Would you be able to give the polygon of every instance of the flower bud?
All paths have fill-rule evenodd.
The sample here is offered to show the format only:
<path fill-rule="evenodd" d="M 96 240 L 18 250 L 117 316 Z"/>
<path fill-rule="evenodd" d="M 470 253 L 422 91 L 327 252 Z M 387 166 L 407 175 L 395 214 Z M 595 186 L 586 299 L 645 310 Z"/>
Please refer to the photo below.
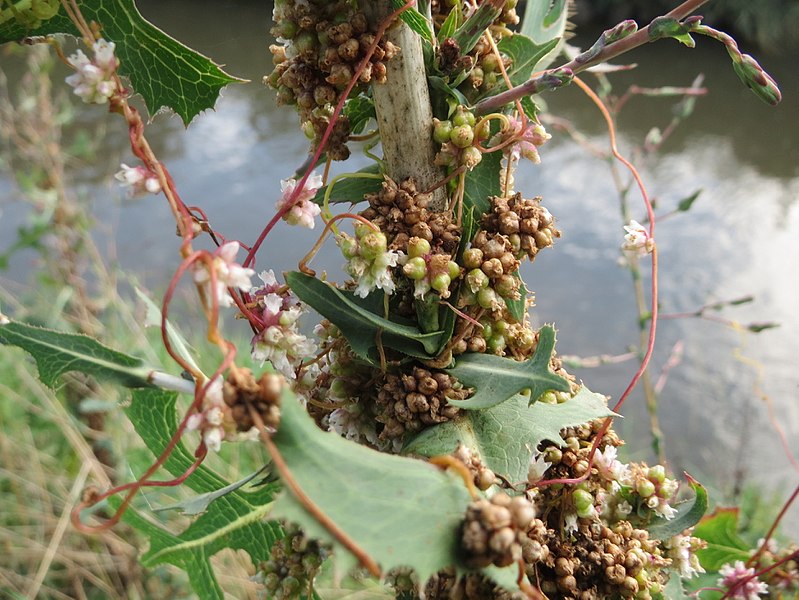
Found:
<path fill-rule="evenodd" d="M 666 477 L 665 468 L 663 465 L 656 465 L 649 468 L 647 474 L 647 478 L 652 481 L 656 483 L 663 483 Z"/>

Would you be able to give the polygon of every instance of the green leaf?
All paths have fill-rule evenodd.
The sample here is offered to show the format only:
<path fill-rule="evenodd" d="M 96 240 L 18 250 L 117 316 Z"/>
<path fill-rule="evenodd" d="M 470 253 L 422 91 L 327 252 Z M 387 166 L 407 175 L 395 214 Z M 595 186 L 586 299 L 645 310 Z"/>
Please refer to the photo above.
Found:
<path fill-rule="evenodd" d="M 701 194 L 703 190 L 700 188 L 693 193 L 689 196 L 681 200 L 678 204 L 676 210 L 682 212 L 687 212 L 698 198 Z"/>
<path fill-rule="evenodd" d="M 698 482 L 686 473 L 687 480 L 695 494 L 693 501 L 680 504 L 677 508 L 677 514 L 670 520 L 659 518 L 648 525 L 646 528 L 652 538 L 665 540 L 679 534 L 698 523 L 706 513 L 708 505 L 708 497 L 706 489 Z"/>
<path fill-rule="evenodd" d="M 739 524 L 738 523 L 739 513 L 737 508 L 720 508 L 700 521 L 694 530 L 693 535 L 706 541 L 707 547 L 696 552 L 701 564 L 707 571 L 717 571 L 722 565 L 739 560 L 746 562 L 749 558 L 751 549 L 747 543 L 738 535 Z"/>
<path fill-rule="evenodd" d="M 230 83 L 243 81 L 226 73 L 208 58 L 185 46 L 145 20 L 136 7 L 133 0 L 96 0 L 79 4 L 86 21 L 100 24 L 104 39 L 115 42 L 117 56 L 120 60 L 119 74 L 128 76 L 135 91 L 143 96 L 149 113 L 154 116 L 164 105 L 175 111 L 187 126 L 199 112 L 213 108 L 221 89 Z M 56 16 L 31 31 L 12 20 L 0 25 L 0 43 L 20 40 L 27 36 L 41 36 L 62 33 L 79 35 L 62 7 Z"/>
<path fill-rule="evenodd" d="M 442 42 L 453 35 L 457 28 L 461 13 L 460 7 L 456 5 L 451 9 L 449 14 L 441 26 L 437 35 L 438 42 Z"/>
<path fill-rule="evenodd" d="M 349 120 L 352 134 L 361 134 L 370 120 L 376 119 L 375 109 L 373 99 L 363 94 L 348 99 L 344 104 L 343 113 Z"/>
<path fill-rule="evenodd" d="M 187 572 L 190 585 L 200 600 L 223 600 L 224 596 L 223 592 L 217 581 L 209 560 L 210 556 L 206 555 L 202 547 L 194 548 L 189 547 L 181 554 L 159 562 L 167 562 Z M 159 548 L 180 546 L 183 542 L 179 536 L 175 535 L 146 517 L 133 508 L 128 508 L 122 517 L 122 521 L 128 524 L 148 538 L 151 547 Z M 121 503 L 121 499 L 117 497 L 111 497 L 108 502 L 113 509 L 118 508 Z"/>
<path fill-rule="evenodd" d="M 568 13 L 569 3 L 565 0 L 528 0 L 519 32 L 532 40 L 537 44 L 543 45 L 556 40 L 556 46 L 545 56 L 539 62 L 535 69 L 540 70 L 547 68 L 554 60 L 560 51 L 568 21 Z"/>
<path fill-rule="evenodd" d="M 265 521 L 278 485 L 267 484 L 252 492 L 234 490 L 218 497 L 207 506 L 207 511 L 178 535 L 162 531 L 153 531 L 140 516 L 132 517 L 129 510 L 125 515 L 125 519 L 151 537 L 149 550 L 141 557 L 142 564 L 147 567 L 163 563 L 173 564 L 186 570 L 197 594 L 202 598 L 222 598 L 209 593 L 219 585 L 210 585 L 209 578 L 214 579 L 208 559 L 224 548 L 246 551 L 255 564 L 268 559 L 272 544 L 283 535 L 277 523 Z M 126 413 L 145 444 L 155 455 L 159 455 L 166 447 L 177 428 L 175 403 L 177 394 L 161 390 L 147 389 L 134 391 L 132 401 Z M 212 493 L 228 486 L 229 482 L 201 464 L 184 482 L 188 487 L 200 493 Z M 165 461 L 164 468 L 175 477 L 182 475 L 194 462 L 194 457 L 180 441 Z"/>
<path fill-rule="evenodd" d="M 520 284 L 519 291 L 519 298 L 517 299 L 506 298 L 505 301 L 506 306 L 512 318 L 518 323 L 523 322 L 527 309 L 527 298 L 529 293 L 517 270 L 513 275 L 513 276 L 518 279 Z"/>
<path fill-rule="evenodd" d="M 687 594 L 683 586 L 682 580 L 677 573 L 672 573 L 660 596 L 660 600 L 689 600 L 690 597 Z M 703 600 L 705 599 L 704 593 L 702 596 Z M 655 596 L 656 600 L 658 600 L 658 596 Z"/>
<path fill-rule="evenodd" d="M 288 389 L 281 401 L 281 424 L 273 439 L 294 479 L 305 494 L 353 541 L 378 563 L 384 573 L 396 567 L 409 567 L 415 570 L 420 580 L 424 581 L 437 571 L 450 565 L 458 565 L 458 527 L 471 500 L 463 481 L 422 461 L 378 452 L 319 429 Z M 355 566 L 356 560 L 305 508 L 287 489 L 276 500 L 271 516 L 299 524 L 308 535 L 333 544 L 337 555 L 336 569 L 340 574 Z"/>
<path fill-rule="evenodd" d="M 382 308 L 382 302 L 378 306 L 371 296 L 378 298 L 382 295 L 375 292 L 365 299 L 360 299 L 352 292 L 338 289 L 311 276 L 298 272 L 291 272 L 286 275 L 286 281 L 299 298 L 337 326 L 346 338 L 355 353 L 362 358 L 371 362 L 375 362 L 378 340 L 384 347 L 393 349 L 403 354 L 419 358 L 429 358 L 435 354 L 441 346 L 445 332 L 441 331 L 422 333 L 416 326 L 397 323 L 384 318 L 376 312 Z"/>
<path fill-rule="evenodd" d="M 241 488 L 265 471 L 267 467 L 263 467 L 244 478 L 212 492 L 208 492 L 165 506 L 154 507 L 153 512 L 163 512 L 172 510 L 176 510 L 185 515 L 192 516 L 197 516 L 207 511 L 209 505 L 215 500 Z"/>
<path fill-rule="evenodd" d="M 0 327 L 0 343 L 17 346 L 30 353 L 36 361 L 41 381 L 49 387 L 54 388 L 58 377 L 69 371 L 80 371 L 100 379 L 113 381 L 127 387 L 151 387 L 148 377 L 154 370 L 145 366 L 140 359 L 110 349 L 91 337 L 81 334 L 65 333 L 33 326 L 19 322 L 13 321 Z"/>
<path fill-rule="evenodd" d="M 497 2 L 497 0 L 491 0 L 482 3 L 472 14 L 451 36 L 456 42 L 461 53 L 464 55 L 469 53 L 488 28 L 501 13 L 502 9 L 502 2 Z"/>
<path fill-rule="evenodd" d="M 523 110 L 526 117 L 534 121 L 537 121 L 539 112 L 539 108 L 538 107 L 533 100 L 532 97 L 528 95 L 523 97 L 520 101 Z"/>
<path fill-rule="evenodd" d="M 356 172 L 354 177 L 345 177 L 320 188 L 316 193 L 312 201 L 319 205 L 323 205 L 325 195 L 328 189 L 332 187 L 328 203 L 346 203 L 357 204 L 364 201 L 364 195 L 378 193 L 382 187 L 383 179 L 372 177 L 357 177 L 358 174 L 376 175 L 380 174 L 380 167 L 376 164 L 371 164 Z"/>
<path fill-rule="evenodd" d="M 518 395 L 503 403 L 484 410 L 464 411 L 453 420 L 428 428 L 409 441 L 403 449 L 403 453 L 435 456 L 452 453 L 459 443 L 463 443 L 490 469 L 514 483 L 526 480 L 530 461 L 538 445 L 545 439 L 562 445 L 560 430 L 615 414 L 607 408 L 605 397 L 591 392 L 584 386 L 572 399 L 560 404 L 549 404 L 538 402 L 530 406 L 526 395 Z"/>
<path fill-rule="evenodd" d="M 519 85 L 528 80 L 541 60 L 557 46 L 559 39 L 554 39 L 542 44 L 537 44 L 530 38 L 518 34 L 501 39 L 497 46 L 500 52 L 509 56 L 512 60 L 512 64 L 508 72 L 511 82 L 515 86 Z M 491 92 L 497 93 L 502 90 L 500 85 Z"/>
<path fill-rule="evenodd" d="M 455 367 L 446 371 L 466 386 L 473 387 L 476 391 L 470 398 L 463 400 L 448 400 L 452 405 L 471 410 L 489 408 L 520 394 L 528 396 L 530 405 L 535 403 L 541 395 L 550 390 L 569 392 L 569 384 L 567 380 L 551 372 L 549 366 L 555 343 L 555 329 L 547 325 L 540 329 L 536 351 L 532 357 L 525 361 L 519 361 L 490 354 L 476 353 L 463 354 L 457 359 Z"/>
<path fill-rule="evenodd" d="M 434 41 L 433 33 L 429 22 L 416 8 L 412 7 L 403 12 L 400 17 L 410 28 L 413 31 L 421 36 L 423 40 L 432 45 Z M 402 0 L 392 0 L 392 5 L 395 10 L 403 7 L 407 3 Z"/>
<path fill-rule="evenodd" d="M 452 86 L 440 76 L 428 76 L 428 82 L 431 93 L 431 102 L 433 106 L 435 115 L 444 119 L 449 118 L 460 105 L 468 105 L 469 103 L 465 96 L 456 88 Z"/>
<path fill-rule="evenodd" d="M 466 173 L 464 193 L 464 209 L 474 208 L 475 212 L 475 220 L 478 224 L 481 218 L 490 208 L 489 197 L 502 195 L 502 190 L 499 177 L 501 158 L 501 152 L 498 151 L 484 154 L 480 163 L 473 169 Z"/>

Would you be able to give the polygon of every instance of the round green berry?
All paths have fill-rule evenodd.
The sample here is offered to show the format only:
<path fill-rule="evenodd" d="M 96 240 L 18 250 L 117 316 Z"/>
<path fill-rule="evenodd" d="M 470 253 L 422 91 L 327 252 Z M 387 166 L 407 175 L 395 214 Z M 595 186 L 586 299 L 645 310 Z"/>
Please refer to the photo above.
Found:
<path fill-rule="evenodd" d="M 450 141 L 450 136 L 453 129 L 452 121 L 446 120 L 444 121 L 435 121 L 433 133 L 433 137 L 434 141 L 440 144 L 443 144 Z"/>
<path fill-rule="evenodd" d="M 423 238 L 416 237 L 410 240 L 408 246 L 408 255 L 412 258 L 421 257 L 430 253 L 431 249 L 429 241 Z"/>
<path fill-rule="evenodd" d="M 461 125 L 453 128 L 450 139 L 455 146 L 459 148 L 465 148 L 471 146 L 474 140 L 474 132 L 471 126 L 467 125 Z"/>
<path fill-rule="evenodd" d="M 445 293 L 448 289 L 451 282 L 450 276 L 444 273 L 442 273 L 435 276 L 431 283 L 432 290 L 433 289 L 441 294 Z"/>
<path fill-rule="evenodd" d="M 403 273 L 409 278 L 416 281 L 422 280 L 427 274 L 427 265 L 422 257 L 416 257 L 409 259 L 403 267 Z"/>
<path fill-rule="evenodd" d="M 452 118 L 453 125 L 458 126 L 466 125 L 470 126 L 474 126 L 476 120 L 474 114 L 466 110 L 462 107 L 459 107 L 456 111 L 455 115 Z"/>

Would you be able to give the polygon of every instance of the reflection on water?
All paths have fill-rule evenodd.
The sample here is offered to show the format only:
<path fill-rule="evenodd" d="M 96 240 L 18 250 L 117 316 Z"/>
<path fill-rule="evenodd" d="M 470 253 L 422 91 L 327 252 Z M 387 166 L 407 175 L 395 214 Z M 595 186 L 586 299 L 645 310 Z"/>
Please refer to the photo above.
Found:
<path fill-rule="evenodd" d="M 652 368 L 655 380 L 677 341 L 685 344 L 682 362 L 671 371 L 659 405 L 667 448 L 674 470 L 685 469 L 717 489 L 728 492 L 740 473 L 754 481 L 786 487 L 797 481 L 767 415 L 770 402 L 794 452 L 799 454 L 798 372 L 795 357 L 799 354 L 799 280 L 795 274 L 799 235 L 797 146 L 789 133 L 796 130 L 798 80 L 785 61 L 764 61 L 783 87 L 786 102 L 777 110 L 764 106 L 737 82 L 722 48 L 702 41 L 694 52 L 667 42 L 639 51 L 634 57 L 644 68 L 613 77 L 621 91 L 631 80 L 643 86 L 688 85 L 702 67 L 711 96 L 698 101 L 695 113 L 664 146 L 662 155 L 644 170 L 645 181 L 665 211 L 696 189 L 704 190 L 691 212 L 659 224 L 657 237 L 661 255 L 662 313 L 690 311 L 710 302 L 755 294 L 757 303 L 724 311 L 727 317 L 743 321 L 779 321 L 782 328 L 746 336 L 714 323 L 696 320 L 665 320 L 660 323 L 658 349 Z M 231 73 L 255 82 L 228 87 L 214 112 L 203 113 L 186 132 L 177 118 L 159 114 L 147 134 L 157 154 L 168 164 L 185 201 L 205 208 L 214 227 L 229 238 L 251 242 L 271 215 L 279 192 L 279 179 L 288 177 L 304 158 L 306 147 L 291 109 L 275 109 L 273 94 L 258 82 L 271 68 L 267 37 L 270 7 L 258 2 L 141 2 L 143 13 L 172 34 L 224 64 Z M 521 171 L 516 185 L 530 195 L 541 195 L 565 234 L 553 250 L 543 253 L 524 276 L 537 296 L 536 320 L 558 325 L 560 353 L 580 355 L 621 354 L 638 340 L 630 275 L 617 265 L 622 234 L 616 194 L 607 165 L 562 136 L 542 149 L 543 165 Z M 119 201 L 121 194 L 109 181 L 119 162 L 131 161 L 121 123 L 94 107 L 81 107 L 81 123 L 101 121 L 115 135 L 105 139 L 99 162 L 80 176 L 94 187 L 99 222 L 116 223 L 113 241 L 122 268 L 138 271 L 150 287 L 162 289 L 179 261 L 167 204 L 153 198 L 135 202 Z M 665 126 L 671 118 L 669 100 L 636 98 L 627 105 L 621 119 L 621 148 L 640 142 L 652 126 Z M 319 233 L 285 227 L 268 238 L 258 262 L 260 268 L 291 269 Z M 546 96 L 551 112 L 574 122 L 597 144 L 606 144 L 595 108 L 574 88 Z M 647 423 L 641 395 L 634 395 L 623 410 L 626 419 L 620 425 L 631 457 L 649 459 Z M 592 389 L 618 397 L 635 368 L 629 363 L 576 372 Z M 3 248 L 23 218 L 23 205 L 11 203 L 8 181 L 0 180 L 5 213 L 0 225 Z M 339 272 L 342 260 L 331 246 L 314 263 L 315 268 Z M 21 255 L 12 266 L 11 278 L 23 279 L 29 256 Z M 366 163 L 362 158 L 347 165 L 353 170 Z"/>

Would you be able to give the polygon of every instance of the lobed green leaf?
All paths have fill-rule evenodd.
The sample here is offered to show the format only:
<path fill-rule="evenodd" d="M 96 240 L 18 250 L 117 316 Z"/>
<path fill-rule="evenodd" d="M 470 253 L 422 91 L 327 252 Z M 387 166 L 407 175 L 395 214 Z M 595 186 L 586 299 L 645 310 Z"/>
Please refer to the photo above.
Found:
<path fill-rule="evenodd" d="M 422 461 L 378 452 L 319 429 L 288 390 L 281 401 L 281 425 L 273 439 L 294 479 L 305 494 L 352 540 L 380 565 L 383 572 L 399 567 L 409 567 L 416 571 L 420 581 L 425 581 L 435 572 L 450 565 L 459 565 L 457 532 L 471 498 L 461 480 Z M 356 560 L 306 509 L 287 489 L 276 500 L 271 516 L 299 524 L 310 536 L 333 544 L 336 550 L 338 572 L 343 573 L 356 564 Z"/>
<path fill-rule="evenodd" d="M 527 395 L 518 395 L 498 405 L 482 410 L 464 411 L 453 420 L 428 428 L 406 443 L 402 453 L 429 456 L 449 454 L 461 443 L 468 447 L 481 462 L 496 473 L 514 483 L 526 480 L 530 461 L 538 445 L 545 439 L 562 445 L 560 431 L 565 428 L 580 425 L 594 419 L 615 415 L 607 408 L 605 396 L 591 392 L 584 386 L 574 397 L 564 403 L 554 405 L 538 402 L 530 406 Z"/>
<path fill-rule="evenodd" d="M 508 72 L 509 77 L 513 86 L 520 85 L 529 79 L 536 70 L 538 65 L 545 56 L 554 50 L 558 43 L 559 39 L 554 39 L 539 45 L 531 39 L 522 35 L 518 34 L 501 39 L 497 46 L 500 52 L 509 56 L 512 60 L 512 64 Z M 497 86 L 492 92 L 501 92 L 501 86 Z"/>
<path fill-rule="evenodd" d="M 475 393 L 469 398 L 464 400 L 448 400 L 452 405 L 471 410 L 490 408 L 520 394 L 527 396 L 530 404 L 535 403 L 541 395 L 550 390 L 569 392 L 569 384 L 567 380 L 551 372 L 549 365 L 555 345 L 555 329 L 548 325 L 539 329 L 538 344 L 534 355 L 526 361 L 519 361 L 491 354 L 477 353 L 469 353 L 459 356 L 454 367 L 446 371 L 465 385 L 476 389 Z"/>
<path fill-rule="evenodd" d="M 102 37 L 116 44 L 116 53 L 120 61 L 119 74 L 129 77 L 134 90 L 143 96 L 148 110 L 152 116 L 163 107 L 169 107 L 178 114 L 187 126 L 199 112 L 213 108 L 221 89 L 230 83 L 244 81 L 226 73 L 210 59 L 185 46 L 150 23 L 140 14 L 133 0 L 94 0 L 80 3 L 80 9 L 88 23 L 95 22 L 100 26 Z M 55 16 L 34 29 L 29 29 L 12 20 L 0 25 L 0 43 L 19 41 L 28 36 L 44 36 L 62 33 L 80 35 L 62 8 Z"/>
<path fill-rule="evenodd" d="M 124 519 L 150 537 L 150 547 L 141 559 L 144 566 L 170 563 L 186 570 L 195 592 L 202 598 L 222 598 L 214 591 L 219 589 L 208 561 L 216 553 L 226 548 L 246 551 L 255 565 L 268 559 L 271 547 L 276 540 L 282 537 L 282 531 L 276 523 L 265 520 L 278 486 L 274 483 L 265 485 L 252 492 L 244 492 L 239 488 L 220 493 L 224 488 L 229 488 L 230 483 L 210 469 L 201 465 L 186 479 L 185 485 L 201 494 L 215 494 L 204 507 L 205 512 L 178 535 L 161 530 L 141 516 L 126 512 Z M 176 393 L 161 390 L 148 389 L 134 391 L 131 404 L 125 411 L 147 447 L 157 456 L 165 449 L 177 427 Z M 195 461 L 193 454 L 179 441 L 164 463 L 165 470 L 175 477 L 182 475 Z"/>
<path fill-rule="evenodd" d="M 401 20 L 408 25 L 410 29 L 422 37 L 422 39 L 430 44 L 434 44 L 434 39 L 431 24 L 416 8 L 412 7 L 405 10 L 400 16 Z M 392 0 L 392 5 L 395 10 L 403 7 L 407 3 L 402 0 Z"/>
<path fill-rule="evenodd" d="M 554 60 L 560 51 L 568 21 L 568 11 L 570 3 L 566 0 L 528 0 L 521 24 L 520 33 L 529 38 L 537 44 L 542 45 L 556 41 L 555 45 L 539 62 L 535 69 L 540 70 L 547 68 Z"/>

